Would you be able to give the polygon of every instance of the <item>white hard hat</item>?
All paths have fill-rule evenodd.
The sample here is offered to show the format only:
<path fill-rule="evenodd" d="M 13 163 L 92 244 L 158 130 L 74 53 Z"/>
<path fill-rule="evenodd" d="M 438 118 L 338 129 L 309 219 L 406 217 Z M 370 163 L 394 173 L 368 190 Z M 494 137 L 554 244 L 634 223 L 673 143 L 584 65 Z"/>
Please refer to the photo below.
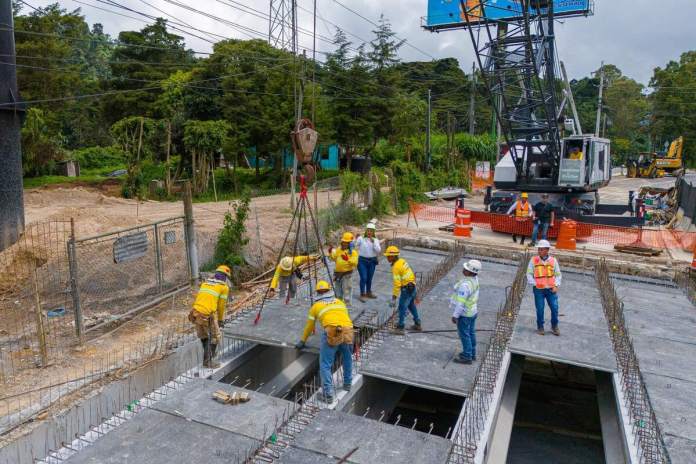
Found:
<path fill-rule="evenodd" d="M 541 240 L 536 244 L 536 248 L 551 248 L 551 245 L 548 240 Z"/>
<path fill-rule="evenodd" d="M 286 271 L 290 271 L 292 270 L 294 261 L 292 257 L 288 256 L 285 257 L 280 260 L 280 266 L 282 270 Z"/>
<path fill-rule="evenodd" d="M 468 271 L 473 273 L 476 274 L 480 273 L 481 269 L 482 269 L 482 265 L 480 261 L 473 259 L 463 264 L 463 268 Z"/>
<path fill-rule="evenodd" d="M 376 230 L 376 226 L 373 222 L 369 222 L 366 226 L 366 229 L 369 230 Z"/>

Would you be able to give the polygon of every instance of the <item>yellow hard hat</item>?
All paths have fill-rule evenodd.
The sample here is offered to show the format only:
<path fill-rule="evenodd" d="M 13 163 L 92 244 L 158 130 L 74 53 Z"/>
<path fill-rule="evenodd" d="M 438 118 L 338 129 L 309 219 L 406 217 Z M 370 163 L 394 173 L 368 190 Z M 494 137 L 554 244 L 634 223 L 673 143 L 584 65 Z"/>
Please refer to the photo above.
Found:
<path fill-rule="evenodd" d="M 353 234 L 349 232 L 345 232 L 342 237 L 341 241 L 347 243 L 348 243 L 352 242 L 354 238 Z"/>
<path fill-rule="evenodd" d="M 527 199 L 528 198 L 528 194 L 526 192 L 522 192 L 524 193 L 521 193 L 521 198 Z"/>
<path fill-rule="evenodd" d="M 280 262 L 280 266 L 282 270 L 287 271 L 291 271 L 293 266 L 293 258 L 289 256 L 285 256 L 287 257 L 282 258 Z"/>
<path fill-rule="evenodd" d="M 231 278 L 231 270 L 228 266 L 224 265 L 221 265 L 216 268 L 216 272 L 220 272 L 224 274 L 229 278 Z"/>
<path fill-rule="evenodd" d="M 327 282 L 323 280 L 319 280 L 321 281 L 318 281 L 315 289 L 317 292 L 323 291 L 327 291 L 330 290 L 330 284 Z"/>
<path fill-rule="evenodd" d="M 392 245 L 392 246 L 387 247 L 386 251 L 385 251 L 384 255 L 388 257 L 391 256 L 398 256 L 400 253 L 398 247 Z"/>

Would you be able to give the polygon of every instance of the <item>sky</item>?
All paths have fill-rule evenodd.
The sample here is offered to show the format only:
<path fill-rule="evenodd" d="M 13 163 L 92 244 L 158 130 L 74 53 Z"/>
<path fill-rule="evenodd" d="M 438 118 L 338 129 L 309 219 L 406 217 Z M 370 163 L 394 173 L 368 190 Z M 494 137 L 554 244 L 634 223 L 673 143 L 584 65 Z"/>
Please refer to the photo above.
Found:
<path fill-rule="evenodd" d="M 696 29 L 691 22 L 696 10 L 696 2 L 689 0 L 595 0 L 595 15 L 590 17 L 570 18 L 558 22 L 556 30 L 559 57 L 565 63 L 570 79 L 585 77 L 598 69 L 602 61 L 616 65 L 626 75 L 647 85 L 656 67 L 663 67 L 671 60 L 678 60 L 680 55 L 691 47 L 696 48 Z M 323 61 L 323 53 L 332 50 L 330 42 L 338 24 L 356 45 L 372 38 L 373 25 L 383 13 L 399 37 L 408 40 L 399 52 L 402 61 L 429 61 L 435 58 L 457 57 L 461 67 L 469 72 L 474 57 L 469 34 L 465 31 L 429 32 L 420 27 L 427 10 L 427 0 L 317 0 L 317 58 Z M 192 26 L 206 33 L 190 31 L 209 40 L 219 40 L 219 36 L 244 39 L 252 37 L 267 39 L 269 0 L 112 0 L 135 10 L 157 16 L 169 15 L 168 19 Z M 89 24 L 102 23 L 106 32 L 116 37 L 119 31 L 141 29 L 147 20 L 139 14 L 104 4 L 110 0 L 60 0 L 60 5 L 69 10 L 81 8 Z M 298 25 L 304 31 L 299 34 L 300 48 L 312 54 L 313 0 L 298 0 Z M 188 48 L 209 53 L 213 46 L 206 40 L 177 32 L 185 37 Z M 33 7 L 43 6 L 54 2 L 41 0 L 25 0 Z M 224 20 L 214 19 L 189 10 L 180 5 L 189 6 Z M 248 28 L 243 34 L 234 24 Z M 115 12 L 131 17 L 118 16 Z"/>

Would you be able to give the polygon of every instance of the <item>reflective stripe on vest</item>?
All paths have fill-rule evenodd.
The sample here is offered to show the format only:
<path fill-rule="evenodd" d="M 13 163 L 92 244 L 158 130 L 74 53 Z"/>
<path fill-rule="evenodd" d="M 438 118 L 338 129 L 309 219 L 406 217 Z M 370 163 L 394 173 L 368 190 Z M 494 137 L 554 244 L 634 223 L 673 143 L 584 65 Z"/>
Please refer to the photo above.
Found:
<path fill-rule="evenodd" d="M 551 288 L 555 286 L 555 260 L 553 257 L 549 257 L 546 261 L 542 261 L 538 255 L 533 258 L 534 273 L 534 277 L 537 288 Z"/>
<path fill-rule="evenodd" d="M 330 303 L 326 306 L 320 310 L 316 317 L 318 319 L 321 321 L 323 315 L 330 311 L 339 311 L 343 312 L 347 314 L 348 312 L 347 307 L 343 304 L 339 303 L 334 300 L 334 302 Z"/>
<path fill-rule="evenodd" d="M 466 308 L 466 312 L 464 314 L 465 317 L 473 317 L 475 313 L 474 311 L 474 307 L 477 303 L 479 294 L 480 285 L 474 278 L 469 278 L 464 281 L 469 282 L 471 287 L 471 293 L 469 297 L 460 296 L 457 291 L 454 295 L 454 300 L 458 303 L 462 305 Z"/>
<path fill-rule="evenodd" d="M 529 216 L 529 202 L 525 202 L 522 206 L 522 202 L 518 200 L 517 202 L 515 214 L 516 217 L 525 217 Z"/>
<path fill-rule="evenodd" d="M 200 288 L 199 291 L 199 293 L 204 293 L 209 294 L 217 298 L 221 297 L 220 296 L 220 293 L 208 288 Z"/>
<path fill-rule="evenodd" d="M 403 270 L 405 271 L 402 276 L 393 272 L 393 282 L 401 286 L 402 281 L 405 281 L 413 279 L 415 282 L 415 276 L 408 263 L 404 262 L 403 265 Z"/>

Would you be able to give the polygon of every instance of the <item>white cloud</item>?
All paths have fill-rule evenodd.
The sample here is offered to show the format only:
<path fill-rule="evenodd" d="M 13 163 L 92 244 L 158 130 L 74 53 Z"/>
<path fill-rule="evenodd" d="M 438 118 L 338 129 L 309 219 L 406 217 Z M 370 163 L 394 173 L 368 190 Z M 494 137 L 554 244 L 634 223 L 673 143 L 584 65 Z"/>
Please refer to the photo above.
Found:
<path fill-rule="evenodd" d="M 696 4 L 687 0 L 595 0 L 596 13 L 593 17 L 567 19 L 558 24 L 556 33 L 560 59 L 564 60 L 571 78 L 582 77 L 597 69 L 601 61 L 614 64 L 627 75 L 647 85 L 655 67 L 664 65 L 670 60 L 676 60 L 696 42 L 696 30 L 689 22 L 696 10 Z M 400 37 L 408 39 L 410 44 L 438 58 L 455 57 L 467 71 L 474 57 L 467 31 L 453 31 L 434 34 L 420 28 L 420 18 L 426 14 L 427 0 L 340 0 L 343 4 L 376 22 L 382 12 L 391 20 L 394 29 Z M 258 10 L 265 16 L 270 5 L 267 0 L 175 0 L 190 6 L 258 31 L 255 37 L 267 37 L 268 21 L 255 16 L 256 12 L 243 12 L 243 5 Z M 143 28 L 144 22 L 122 17 L 90 7 L 85 2 L 132 16 L 138 15 L 91 0 L 61 0 L 61 5 L 68 9 L 81 8 L 89 23 L 101 22 L 107 32 L 115 36 L 122 30 Z M 362 38 L 371 39 L 374 26 L 343 8 L 333 0 L 317 0 L 318 13 L 325 19 Z M 198 28 L 228 37 L 245 38 L 250 37 L 230 26 L 171 4 L 165 0 L 146 0 L 152 5 Z M 140 0 L 120 0 L 123 5 L 157 16 L 163 15 Z M 428 56 L 406 45 L 401 51 L 402 60 L 430 60 Z M 188 47 L 198 51 L 211 51 L 211 44 L 194 37 L 186 36 Z M 317 23 L 317 33 L 324 38 L 332 38 L 336 27 L 319 19 Z M 312 30 L 312 15 L 300 8 L 298 13 L 299 25 L 308 31 Z M 312 42 L 311 34 L 300 33 L 300 46 L 311 54 Z M 318 38 L 317 49 L 324 52 L 331 50 L 331 45 Z M 312 10 L 313 0 L 299 0 L 299 5 L 306 10 Z M 52 2 L 27 0 L 34 6 L 43 6 Z M 358 40 L 349 35 L 349 40 Z"/>

